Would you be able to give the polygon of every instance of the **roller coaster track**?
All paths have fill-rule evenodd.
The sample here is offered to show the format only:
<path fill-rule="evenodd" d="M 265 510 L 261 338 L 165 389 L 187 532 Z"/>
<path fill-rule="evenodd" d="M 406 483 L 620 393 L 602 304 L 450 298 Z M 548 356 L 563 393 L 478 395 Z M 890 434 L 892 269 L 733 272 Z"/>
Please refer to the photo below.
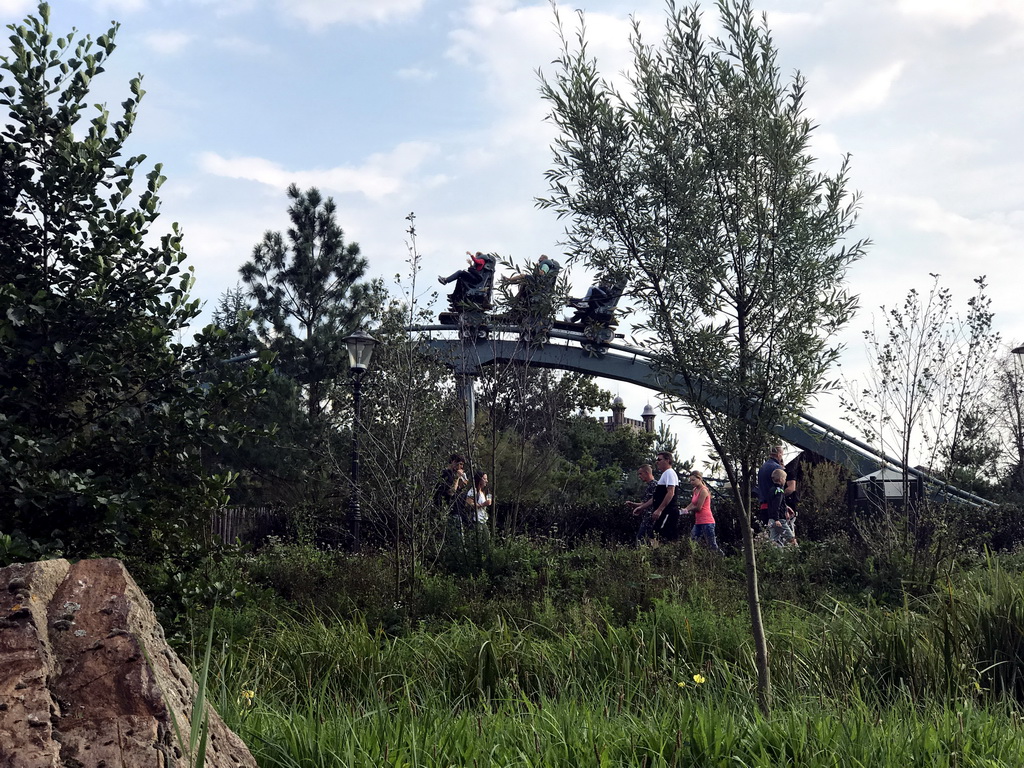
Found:
<path fill-rule="evenodd" d="M 518 326 L 489 326 L 490 338 L 475 340 L 458 339 L 456 327 L 449 325 L 421 325 L 410 327 L 408 331 L 426 334 L 423 343 L 459 377 L 469 381 L 470 397 L 472 378 L 478 375 L 484 366 L 514 362 L 536 367 L 565 370 L 628 383 L 690 400 L 689 391 L 678 378 L 668 375 L 654 364 L 655 356 L 639 348 L 612 342 L 603 358 L 590 355 L 580 346 L 585 340 L 582 334 L 566 331 L 550 330 L 549 343 L 533 347 L 520 340 Z M 913 467 L 806 413 L 799 412 L 789 424 L 775 426 L 771 431 L 782 440 L 846 466 L 856 476 L 866 475 L 881 468 L 893 468 L 924 481 L 935 498 L 960 501 L 976 505 L 991 506 L 992 502 L 958 488 Z M 704 402 L 713 409 L 722 410 L 713 395 L 707 395 Z"/>

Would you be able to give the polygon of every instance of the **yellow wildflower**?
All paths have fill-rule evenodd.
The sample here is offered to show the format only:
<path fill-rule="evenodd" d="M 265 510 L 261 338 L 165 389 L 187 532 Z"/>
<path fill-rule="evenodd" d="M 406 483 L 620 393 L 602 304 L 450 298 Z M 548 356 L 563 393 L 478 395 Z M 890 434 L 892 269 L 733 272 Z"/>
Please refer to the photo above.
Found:
<path fill-rule="evenodd" d="M 693 682 L 699 685 L 706 682 L 706 678 L 700 674 L 697 673 L 693 675 Z"/>

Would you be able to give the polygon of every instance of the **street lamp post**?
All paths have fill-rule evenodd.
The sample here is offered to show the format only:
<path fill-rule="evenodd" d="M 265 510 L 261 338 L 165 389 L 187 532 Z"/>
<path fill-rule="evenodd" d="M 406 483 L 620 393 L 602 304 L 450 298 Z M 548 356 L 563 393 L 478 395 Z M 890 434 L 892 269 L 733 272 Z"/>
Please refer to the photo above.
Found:
<path fill-rule="evenodd" d="M 359 472 L 359 434 L 361 426 L 360 403 L 361 379 L 369 364 L 376 340 L 360 329 L 355 332 L 344 340 L 348 349 L 350 368 L 353 381 L 353 408 L 354 414 L 352 436 L 351 477 L 352 488 L 350 498 L 349 520 L 351 537 L 351 551 L 358 552 L 361 545 L 360 479 Z"/>

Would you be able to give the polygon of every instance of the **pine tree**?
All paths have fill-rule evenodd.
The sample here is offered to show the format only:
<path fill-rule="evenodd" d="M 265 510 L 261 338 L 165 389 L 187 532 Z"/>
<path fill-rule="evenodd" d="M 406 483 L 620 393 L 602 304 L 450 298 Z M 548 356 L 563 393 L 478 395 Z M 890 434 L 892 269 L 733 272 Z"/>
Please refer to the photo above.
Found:
<path fill-rule="evenodd" d="M 292 224 L 286 236 L 269 230 L 254 248 L 251 260 L 241 268 L 241 275 L 255 303 L 255 314 L 265 343 L 277 352 L 281 363 L 304 387 L 308 417 L 313 422 L 317 421 L 324 407 L 327 383 L 348 369 L 344 338 L 355 330 L 368 311 L 369 284 L 357 282 L 365 275 L 366 265 L 357 243 L 345 243 L 344 234 L 336 219 L 336 207 L 332 198 L 324 199 L 315 187 L 302 193 L 294 183 L 286 191 L 292 203 L 288 211 Z"/>

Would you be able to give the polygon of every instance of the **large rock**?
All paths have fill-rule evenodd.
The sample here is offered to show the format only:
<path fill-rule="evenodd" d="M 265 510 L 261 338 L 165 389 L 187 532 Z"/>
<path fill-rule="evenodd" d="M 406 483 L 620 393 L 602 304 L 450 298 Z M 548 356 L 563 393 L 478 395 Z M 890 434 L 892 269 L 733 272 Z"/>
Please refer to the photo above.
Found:
<path fill-rule="evenodd" d="M 85 560 L 72 565 L 62 559 L 0 568 L 0 768 L 184 768 L 191 765 L 186 754 L 191 715 L 197 687 L 186 667 L 166 643 L 149 601 L 117 559 Z M 212 768 L 233 768 L 257 765 L 244 744 L 224 724 L 213 708 L 209 706 L 209 740 L 205 766 Z M 173 720 L 178 722 L 184 744 L 179 743 Z"/>

